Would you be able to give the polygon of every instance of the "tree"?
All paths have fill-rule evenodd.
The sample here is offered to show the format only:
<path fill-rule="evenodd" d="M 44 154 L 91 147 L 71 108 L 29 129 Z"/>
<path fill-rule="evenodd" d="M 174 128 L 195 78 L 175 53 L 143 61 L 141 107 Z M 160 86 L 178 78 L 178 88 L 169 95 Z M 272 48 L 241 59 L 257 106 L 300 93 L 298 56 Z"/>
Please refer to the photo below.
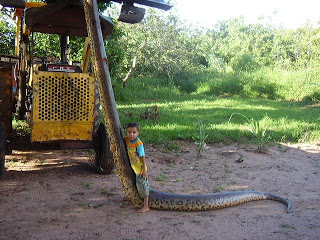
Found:
<path fill-rule="evenodd" d="M 8 21 L 8 12 L 0 11 L 0 37 L 1 35 L 0 42 L 0 54 L 14 54 L 15 46 L 15 31 L 12 21 Z"/>

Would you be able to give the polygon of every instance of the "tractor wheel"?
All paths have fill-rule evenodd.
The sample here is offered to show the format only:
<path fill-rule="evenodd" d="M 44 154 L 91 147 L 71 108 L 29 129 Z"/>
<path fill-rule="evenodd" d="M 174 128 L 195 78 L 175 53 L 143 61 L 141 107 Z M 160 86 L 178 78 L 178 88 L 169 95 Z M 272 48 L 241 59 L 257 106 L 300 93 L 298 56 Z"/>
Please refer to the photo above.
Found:
<path fill-rule="evenodd" d="M 13 86 L 12 77 L 12 67 L 11 65 L 9 66 L 4 66 L 0 67 L 0 120 L 4 125 L 4 145 L 5 143 L 6 154 L 11 154 L 11 150 L 9 141 L 12 136 L 12 119 L 13 107 L 12 109 L 13 103 L 12 90 Z"/>
<path fill-rule="evenodd" d="M 19 120 L 24 120 L 24 116 L 26 112 L 26 107 L 25 103 L 26 99 L 26 89 L 27 73 L 26 71 L 22 71 L 21 73 L 20 71 L 19 86 L 19 98 L 17 102 L 16 109 L 16 113 Z"/>
<path fill-rule="evenodd" d="M 6 67 L 0 67 L 0 122 L 4 122 L 6 130 L 5 135 L 6 139 L 9 139 L 11 135 L 12 131 L 12 107 L 13 103 L 12 94 L 12 69 L 11 65 Z"/>
<path fill-rule="evenodd" d="M 110 151 L 110 145 L 107 134 L 106 129 L 103 123 L 100 123 L 97 131 L 94 137 L 94 141 L 95 159 L 95 166 L 98 173 L 103 174 L 111 174 L 114 167 L 113 155 Z"/>
<path fill-rule="evenodd" d="M 96 171 L 101 174 L 111 174 L 114 167 L 114 162 L 112 153 L 110 151 L 110 145 L 105 126 L 103 123 L 100 123 L 100 119 L 102 115 L 100 108 L 100 98 L 98 89 L 97 84 L 95 88 L 94 103 L 94 123 L 93 130 L 94 128 L 93 142 L 95 153 L 95 163 Z"/>
<path fill-rule="evenodd" d="M 5 130 L 5 124 L 2 122 L 0 122 L 0 179 L 2 178 L 4 173 L 5 167 L 5 148 L 6 143 Z"/>

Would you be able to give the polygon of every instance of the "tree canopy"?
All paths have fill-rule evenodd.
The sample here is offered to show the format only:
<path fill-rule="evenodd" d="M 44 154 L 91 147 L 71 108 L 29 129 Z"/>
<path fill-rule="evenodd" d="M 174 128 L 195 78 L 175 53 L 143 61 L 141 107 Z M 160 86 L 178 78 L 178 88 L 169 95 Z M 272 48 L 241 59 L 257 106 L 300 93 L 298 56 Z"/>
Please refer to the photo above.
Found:
<path fill-rule="evenodd" d="M 243 18 L 236 18 L 220 22 L 210 29 L 195 29 L 181 22 L 178 17 L 172 14 L 165 15 L 160 11 L 149 9 L 145 18 L 140 24 L 125 24 L 113 19 L 115 25 L 113 33 L 106 41 L 106 48 L 113 79 L 121 81 L 134 65 L 133 76 L 154 76 L 166 78 L 170 81 L 178 81 L 182 79 L 187 81 L 193 77 L 195 73 L 206 71 L 214 71 L 223 72 L 229 70 L 236 72 L 251 72 L 266 67 L 288 69 L 315 67 L 319 65 L 319 54 L 320 28 L 307 25 L 297 29 L 289 29 L 277 28 L 270 25 L 258 23 L 254 24 L 246 24 Z M 34 34 L 33 50 L 35 55 L 41 56 L 50 55 L 59 56 L 58 44 L 58 35 Z M 13 24 L 7 24 L 7 18 L 8 12 L 3 9 L 0 16 L 0 52 L 10 54 L 14 53 L 14 42 L 15 30 Z M 84 38 L 71 38 L 72 60 L 81 60 Z M 101 5 L 101 10 L 108 12 L 108 5 Z"/>

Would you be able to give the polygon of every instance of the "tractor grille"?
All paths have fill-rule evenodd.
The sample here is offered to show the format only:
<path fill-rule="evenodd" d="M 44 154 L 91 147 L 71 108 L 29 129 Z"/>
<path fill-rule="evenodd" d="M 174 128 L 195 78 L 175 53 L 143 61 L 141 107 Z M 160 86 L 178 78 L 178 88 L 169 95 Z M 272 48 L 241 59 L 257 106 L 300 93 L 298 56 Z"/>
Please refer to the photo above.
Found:
<path fill-rule="evenodd" d="M 90 141 L 92 140 L 94 117 L 94 94 L 95 86 L 93 74 L 79 73 L 51 72 L 35 71 L 32 75 L 33 96 L 32 107 L 32 117 L 31 140 L 40 142 L 62 140 L 79 140 Z"/>
<path fill-rule="evenodd" d="M 56 73 L 53 75 L 40 75 L 37 82 L 38 88 L 38 119 L 41 121 L 89 121 L 89 117 L 93 110 L 91 107 L 92 103 L 90 103 L 90 80 L 93 79 L 88 76 L 76 76 L 70 77 L 70 74 L 63 74 Z"/>

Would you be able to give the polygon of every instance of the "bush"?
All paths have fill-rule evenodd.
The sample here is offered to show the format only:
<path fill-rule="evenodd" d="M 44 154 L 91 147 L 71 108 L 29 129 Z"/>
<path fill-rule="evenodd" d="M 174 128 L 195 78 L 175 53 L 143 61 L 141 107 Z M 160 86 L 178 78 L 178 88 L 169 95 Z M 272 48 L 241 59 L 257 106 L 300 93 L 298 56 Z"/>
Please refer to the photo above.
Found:
<path fill-rule="evenodd" d="M 261 71 L 255 71 L 257 72 L 242 75 L 244 86 L 242 94 L 243 95 L 247 97 L 258 98 L 275 99 L 277 96 L 277 84 L 273 83 L 271 76 L 266 73 L 267 72 Z"/>
<path fill-rule="evenodd" d="M 144 78 L 131 78 L 124 89 L 119 81 L 115 81 L 112 83 L 114 92 L 115 98 L 117 102 L 130 102 L 134 103 L 141 100 L 152 99 L 168 99 L 173 98 L 181 94 L 178 88 L 167 80 L 163 78 L 142 77 Z"/>
<path fill-rule="evenodd" d="M 196 83 L 196 79 L 190 79 L 186 78 L 184 79 L 178 78 L 173 80 L 174 85 L 181 91 L 186 93 L 190 93 L 194 92 L 197 88 Z"/>
<path fill-rule="evenodd" d="M 245 54 L 240 54 L 232 58 L 230 62 L 232 69 L 236 72 L 251 72 L 258 69 L 259 67 L 259 65 L 255 59 L 251 54 L 243 53 Z"/>
<path fill-rule="evenodd" d="M 218 96 L 226 94 L 229 95 L 238 95 L 241 93 L 243 88 L 243 84 L 241 80 L 238 75 L 232 74 L 216 74 L 207 80 L 207 81 L 199 83 L 196 92 L 200 94 L 212 95 L 213 96 Z"/>
<path fill-rule="evenodd" d="M 317 92 L 313 92 L 312 94 L 308 95 L 303 98 L 303 101 L 314 102 L 320 102 L 320 93 L 319 91 Z"/>
<path fill-rule="evenodd" d="M 260 80 L 262 81 L 254 81 L 251 83 L 246 85 L 243 92 L 243 95 L 247 97 L 258 98 L 275 99 L 277 95 L 276 92 L 276 86 L 273 84 L 265 80 Z"/>

